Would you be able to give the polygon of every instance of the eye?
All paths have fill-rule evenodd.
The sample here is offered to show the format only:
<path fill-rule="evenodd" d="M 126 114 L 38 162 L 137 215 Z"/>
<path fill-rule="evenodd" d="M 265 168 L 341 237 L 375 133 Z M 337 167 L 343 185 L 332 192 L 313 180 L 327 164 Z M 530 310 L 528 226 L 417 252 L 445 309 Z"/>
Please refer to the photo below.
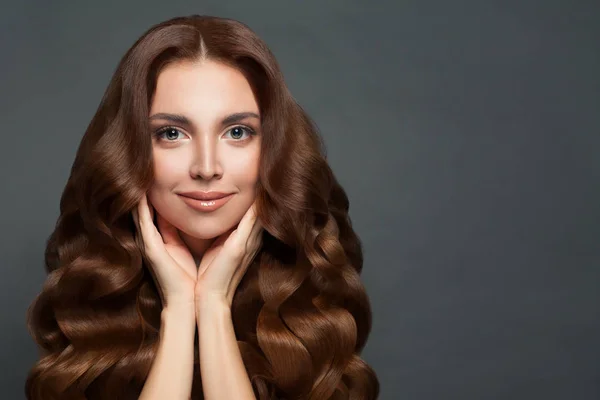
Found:
<path fill-rule="evenodd" d="M 255 131 L 249 127 L 243 126 L 239 125 L 241 126 L 236 126 L 227 131 L 227 133 L 231 133 L 232 138 L 233 138 L 239 141 L 245 140 L 246 139 L 241 139 L 240 135 L 242 137 L 244 132 L 247 132 L 249 136 L 255 135 Z"/>
<path fill-rule="evenodd" d="M 163 137 L 166 133 L 167 134 L 172 137 L 173 135 L 177 136 L 177 134 L 182 133 L 176 128 L 171 126 L 167 126 L 156 131 L 155 133 L 155 137 L 159 138 L 159 139 Z M 175 141 L 173 140 L 168 140 L 167 138 L 167 141 Z"/>
<path fill-rule="evenodd" d="M 178 139 L 178 135 L 183 134 L 178 128 L 171 126 L 167 126 L 157 130 L 154 135 L 159 139 L 164 139 L 168 142 L 174 142 Z M 242 138 L 245 132 L 248 136 L 252 136 L 256 134 L 254 130 L 248 127 L 239 125 L 241 126 L 236 126 L 228 130 L 226 134 L 230 134 L 231 137 L 237 141 L 243 141 L 248 139 Z"/>

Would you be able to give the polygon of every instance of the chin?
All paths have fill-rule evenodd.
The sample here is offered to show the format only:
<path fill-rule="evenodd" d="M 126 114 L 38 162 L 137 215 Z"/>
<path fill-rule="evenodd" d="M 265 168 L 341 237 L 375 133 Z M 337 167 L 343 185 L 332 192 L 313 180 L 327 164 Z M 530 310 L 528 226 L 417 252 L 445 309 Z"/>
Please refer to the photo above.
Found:
<path fill-rule="evenodd" d="M 179 229 L 188 235 L 195 238 L 200 239 L 213 239 L 223 234 L 233 227 L 234 225 L 218 223 L 214 225 L 210 223 L 202 223 L 196 226 L 189 226 L 189 221 L 186 221 L 186 224 L 182 225 L 184 229 Z"/>

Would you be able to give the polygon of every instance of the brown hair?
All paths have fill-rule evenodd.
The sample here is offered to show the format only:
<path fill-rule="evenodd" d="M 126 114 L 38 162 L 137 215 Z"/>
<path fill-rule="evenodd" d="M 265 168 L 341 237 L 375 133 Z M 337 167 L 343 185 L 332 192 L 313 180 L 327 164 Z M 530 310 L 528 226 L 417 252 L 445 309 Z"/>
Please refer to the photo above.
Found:
<path fill-rule="evenodd" d="M 265 43 L 243 23 L 230 19 L 196 15 L 171 19 L 151 27 L 124 55 L 81 142 L 60 202 L 60 216 L 48 240 L 45 255 L 47 279 L 28 312 L 28 329 L 44 353 L 30 371 L 24 388 L 28 399 L 138 399 L 157 349 L 162 305 L 130 213 L 153 182 L 152 144 L 147 120 L 158 74 L 169 63 L 182 60 L 211 59 L 237 68 L 248 79 L 259 104 L 262 122 L 260 174 L 257 186 L 257 212 L 265 230 L 262 247 L 240 284 L 232 302 L 232 317 L 241 355 L 258 399 L 377 399 L 380 385 L 373 369 L 359 357 L 372 327 L 370 303 L 360 277 L 363 262 L 362 245 L 351 225 L 348 197 L 327 164 L 324 147 L 315 124 L 289 93 L 277 62 Z M 192 399 L 202 398 L 197 346 Z"/>

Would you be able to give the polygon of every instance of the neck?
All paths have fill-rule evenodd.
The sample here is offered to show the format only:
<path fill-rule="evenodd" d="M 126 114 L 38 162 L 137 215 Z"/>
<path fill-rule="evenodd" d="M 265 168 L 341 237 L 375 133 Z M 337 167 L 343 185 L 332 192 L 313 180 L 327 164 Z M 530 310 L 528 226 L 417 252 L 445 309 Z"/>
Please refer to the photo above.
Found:
<path fill-rule="evenodd" d="M 216 238 L 206 239 L 197 238 L 192 236 L 188 235 L 182 231 L 179 231 L 179 235 L 182 239 L 189 249 L 195 261 L 196 267 L 198 267 L 203 256 L 207 249 L 212 245 Z"/>

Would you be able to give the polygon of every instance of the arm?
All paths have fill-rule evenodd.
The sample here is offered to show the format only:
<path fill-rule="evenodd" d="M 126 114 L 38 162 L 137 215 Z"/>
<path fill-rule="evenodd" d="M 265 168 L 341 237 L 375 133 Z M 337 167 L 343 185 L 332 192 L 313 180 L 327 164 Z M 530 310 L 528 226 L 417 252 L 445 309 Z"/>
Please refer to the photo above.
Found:
<path fill-rule="evenodd" d="M 195 324 L 195 313 L 193 305 L 178 305 L 171 308 L 166 307 L 161 311 L 160 341 L 156 357 L 153 363 L 145 384 L 138 400 L 161 400 L 165 399 L 186 400 L 190 398 L 192 385 Z"/>
<path fill-rule="evenodd" d="M 225 299 L 213 298 L 205 298 L 198 301 L 197 312 L 197 318 L 199 338 L 199 357 L 204 399 L 209 400 L 227 399 L 256 400 L 255 396 L 240 353 L 235 334 L 231 317 L 231 310 Z"/>

